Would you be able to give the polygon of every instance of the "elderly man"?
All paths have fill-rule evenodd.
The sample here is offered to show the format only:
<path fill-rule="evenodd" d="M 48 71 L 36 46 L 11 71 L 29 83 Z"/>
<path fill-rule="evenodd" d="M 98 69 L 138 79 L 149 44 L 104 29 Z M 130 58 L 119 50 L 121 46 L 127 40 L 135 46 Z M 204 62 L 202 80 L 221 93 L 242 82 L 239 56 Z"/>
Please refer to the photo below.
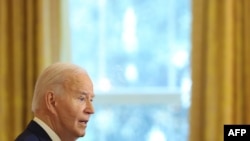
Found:
<path fill-rule="evenodd" d="M 39 77 L 36 83 L 32 104 L 32 111 L 34 114 L 34 119 L 29 123 L 27 127 L 15 140 L 16 141 L 74 141 L 78 138 L 84 136 L 88 121 L 89 121 L 90 117 L 94 112 L 92 101 L 94 96 L 93 89 L 93 85 L 91 80 L 86 71 L 82 68 L 73 64 L 69 63 L 55 63 L 50 66 L 43 71 Z"/>

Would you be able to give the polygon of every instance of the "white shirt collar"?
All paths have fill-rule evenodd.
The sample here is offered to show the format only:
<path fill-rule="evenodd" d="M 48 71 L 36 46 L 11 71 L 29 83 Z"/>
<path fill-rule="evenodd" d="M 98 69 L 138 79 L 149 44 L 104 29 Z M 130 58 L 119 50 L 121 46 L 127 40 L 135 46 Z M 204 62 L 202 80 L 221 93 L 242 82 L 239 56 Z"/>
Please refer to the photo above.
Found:
<path fill-rule="evenodd" d="M 48 125 L 38 118 L 36 117 L 35 116 L 33 120 L 39 124 L 46 132 L 53 141 L 61 141 L 59 137 Z"/>

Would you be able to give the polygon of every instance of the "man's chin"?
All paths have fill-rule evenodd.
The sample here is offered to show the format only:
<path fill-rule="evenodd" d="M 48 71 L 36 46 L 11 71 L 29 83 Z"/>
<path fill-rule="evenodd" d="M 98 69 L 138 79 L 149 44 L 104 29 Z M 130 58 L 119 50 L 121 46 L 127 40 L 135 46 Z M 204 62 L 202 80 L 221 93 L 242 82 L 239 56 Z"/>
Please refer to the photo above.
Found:
<path fill-rule="evenodd" d="M 79 137 L 84 137 L 85 135 L 85 131 L 81 131 L 79 134 Z"/>
<path fill-rule="evenodd" d="M 86 136 L 85 135 L 85 133 L 80 136 L 82 137 Z"/>

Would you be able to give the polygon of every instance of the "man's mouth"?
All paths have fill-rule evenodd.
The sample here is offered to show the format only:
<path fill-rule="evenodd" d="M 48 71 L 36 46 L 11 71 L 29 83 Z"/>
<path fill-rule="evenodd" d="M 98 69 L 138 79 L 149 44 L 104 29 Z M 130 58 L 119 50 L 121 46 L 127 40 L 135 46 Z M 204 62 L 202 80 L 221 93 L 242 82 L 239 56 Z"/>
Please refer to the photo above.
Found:
<path fill-rule="evenodd" d="M 86 126 L 88 122 L 88 120 L 80 120 L 79 122 L 84 125 Z"/>

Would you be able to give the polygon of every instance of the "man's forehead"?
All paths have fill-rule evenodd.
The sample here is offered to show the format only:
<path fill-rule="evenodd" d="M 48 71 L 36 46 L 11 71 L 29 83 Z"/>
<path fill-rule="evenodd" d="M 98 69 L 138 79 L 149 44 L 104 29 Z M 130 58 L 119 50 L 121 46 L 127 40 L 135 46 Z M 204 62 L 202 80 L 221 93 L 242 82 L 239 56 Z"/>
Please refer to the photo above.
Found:
<path fill-rule="evenodd" d="M 73 72 L 71 71 L 66 73 L 65 76 L 65 80 L 68 81 L 72 82 L 73 83 L 85 83 L 89 84 L 87 83 L 92 83 L 92 82 L 89 76 L 86 72 L 86 71 L 81 70 L 78 70 L 74 71 Z"/>
<path fill-rule="evenodd" d="M 73 91 L 77 91 L 77 93 L 87 94 L 90 95 L 94 95 L 92 94 L 93 92 L 93 85 L 91 80 L 88 75 L 84 72 L 80 72 L 76 73 L 72 73 L 69 75 L 67 77 L 64 84 L 66 88 Z"/>

